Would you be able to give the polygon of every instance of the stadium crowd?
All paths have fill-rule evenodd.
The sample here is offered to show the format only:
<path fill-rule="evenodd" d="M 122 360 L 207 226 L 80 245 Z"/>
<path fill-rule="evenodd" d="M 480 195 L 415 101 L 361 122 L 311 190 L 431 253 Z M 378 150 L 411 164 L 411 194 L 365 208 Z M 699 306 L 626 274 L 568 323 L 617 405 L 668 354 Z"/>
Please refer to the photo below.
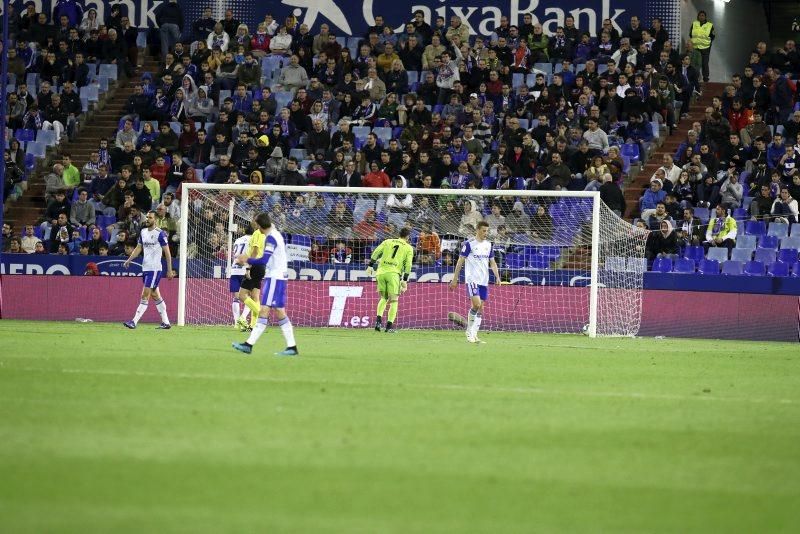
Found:
<path fill-rule="evenodd" d="M 115 135 L 101 142 L 89 161 L 73 163 L 68 155 L 45 177 L 47 205 L 41 224 L 23 230 L 40 238 L 49 253 L 124 252 L 151 208 L 176 244 L 182 182 L 472 189 L 599 190 L 606 205 L 622 216 L 628 211 L 622 191 L 630 160 L 646 161 L 660 127 L 672 132 L 707 79 L 707 57 L 715 33 L 701 12 L 680 53 L 657 17 L 646 27 L 636 15 L 622 31 L 606 19 L 597 37 L 580 30 L 571 15 L 550 35 L 526 13 L 518 27 L 503 16 L 491 37 L 471 36 L 459 16 L 425 22 L 422 10 L 397 34 L 379 16 L 364 35 L 344 40 L 323 23 L 316 35 L 290 15 L 281 24 L 269 15 L 254 29 L 237 21 L 230 9 L 217 21 L 208 7 L 199 20 L 187 22 L 177 3 L 170 0 L 157 11 L 162 50 L 159 71 L 141 73 Z M 741 209 L 750 196 L 748 217 L 796 217 L 795 191 L 800 183 L 793 166 L 800 114 L 793 111 L 799 58 L 792 41 L 774 53 L 760 42 L 741 75 L 735 75 L 673 157 L 667 157 L 640 200 L 641 224 L 657 231 L 668 221 L 687 244 L 731 245 L 727 210 Z M 53 97 L 88 84 L 87 64 L 117 63 L 121 74 L 135 75 L 137 64 L 136 30 L 116 5 L 106 21 L 90 9 L 83 17 L 58 13 L 51 22 L 30 3 L 14 23 L 16 81 L 37 72 L 41 90 L 34 96 L 22 82 L 9 100 L 9 124 L 16 129 L 55 129 L 57 137 L 72 130 L 69 116 L 53 114 L 65 105 Z M 493 221 L 493 236 L 499 232 L 541 240 L 555 224 L 549 207 L 483 197 L 420 207 L 420 198 L 393 196 L 369 210 L 354 210 L 355 202 L 315 202 L 312 190 L 306 195 L 288 195 L 275 204 L 287 215 L 325 209 L 324 219 L 343 229 L 340 241 L 314 245 L 333 262 L 345 258 L 360 225 L 381 227 L 410 221 L 444 235 L 461 233 L 482 218 Z M 722 227 L 700 220 L 701 231 L 681 225 L 685 209 L 712 209 L 719 204 L 726 213 Z M 216 231 L 195 239 L 193 253 L 215 255 L 227 242 Z M 23 146 L 13 139 L 5 157 L 19 166 Z M 650 243 L 647 251 L 652 258 L 667 252 Z M 3 247 L 14 246 L 11 228 Z M 200 217 L 214 206 L 196 206 Z M 759 199 L 764 185 L 771 203 Z"/>

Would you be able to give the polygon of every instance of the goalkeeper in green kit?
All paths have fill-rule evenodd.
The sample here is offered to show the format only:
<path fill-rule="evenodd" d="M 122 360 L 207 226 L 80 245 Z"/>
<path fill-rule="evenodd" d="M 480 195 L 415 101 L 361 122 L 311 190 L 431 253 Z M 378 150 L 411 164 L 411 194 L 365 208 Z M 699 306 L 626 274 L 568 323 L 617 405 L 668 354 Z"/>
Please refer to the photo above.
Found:
<path fill-rule="evenodd" d="M 378 291 L 381 297 L 377 307 L 375 330 L 380 332 L 382 323 L 382 317 L 388 302 L 389 308 L 385 332 L 395 333 L 394 324 L 397 315 L 399 295 L 407 290 L 407 284 L 413 262 L 414 250 L 408 240 L 410 233 L 408 228 L 400 229 L 399 238 L 385 239 L 372 253 L 367 272 L 371 277 L 377 266 L 377 279 Z"/>

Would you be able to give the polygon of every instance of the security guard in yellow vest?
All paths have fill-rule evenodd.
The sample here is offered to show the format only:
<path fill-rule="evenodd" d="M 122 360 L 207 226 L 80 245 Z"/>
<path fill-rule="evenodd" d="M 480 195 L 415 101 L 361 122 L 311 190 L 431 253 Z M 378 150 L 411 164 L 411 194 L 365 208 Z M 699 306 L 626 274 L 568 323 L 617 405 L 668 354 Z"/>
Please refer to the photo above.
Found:
<path fill-rule="evenodd" d="M 709 64 L 710 50 L 715 36 L 713 24 L 707 20 L 707 15 L 705 11 L 699 11 L 696 19 L 692 24 L 689 36 L 695 48 L 700 52 L 702 60 L 702 74 L 704 83 L 709 81 Z"/>

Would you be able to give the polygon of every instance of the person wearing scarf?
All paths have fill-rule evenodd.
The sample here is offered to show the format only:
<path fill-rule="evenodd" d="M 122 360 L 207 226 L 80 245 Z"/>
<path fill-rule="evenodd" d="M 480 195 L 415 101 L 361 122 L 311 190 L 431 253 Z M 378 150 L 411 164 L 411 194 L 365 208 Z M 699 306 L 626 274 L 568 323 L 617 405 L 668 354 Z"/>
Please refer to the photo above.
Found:
<path fill-rule="evenodd" d="M 706 239 L 704 244 L 706 251 L 711 247 L 725 247 L 731 250 L 735 245 L 735 241 L 737 234 L 737 223 L 735 219 L 728 214 L 726 209 L 722 205 L 718 205 L 715 210 L 715 217 L 710 219 L 706 233 Z"/>
<path fill-rule="evenodd" d="M 666 219 L 661 221 L 659 232 L 651 232 L 648 237 L 645 254 L 650 263 L 657 257 L 670 254 L 677 254 L 678 250 L 677 235 L 674 230 L 672 220 Z"/>

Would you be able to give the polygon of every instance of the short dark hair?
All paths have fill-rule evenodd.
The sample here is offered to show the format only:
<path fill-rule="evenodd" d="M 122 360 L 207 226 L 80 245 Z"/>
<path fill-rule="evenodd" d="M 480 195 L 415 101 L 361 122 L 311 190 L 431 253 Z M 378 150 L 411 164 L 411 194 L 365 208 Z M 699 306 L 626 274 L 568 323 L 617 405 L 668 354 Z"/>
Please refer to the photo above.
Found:
<path fill-rule="evenodd" d="M 270 228 L 272 225 L 271 220 L 268 213 L 262 212 L 256 216 L 255 221 L 258 226 L 263 229 Z"/>
<path fill-rule="evenodd" d="M 489 224 L 485 221 L 479 221 L 476 226 L 476 230 L 481 228 L 484 227 L 489 227 Z"/>
<path fill-rule="evenodd" d="M 399 235 L 401 238 L 405 238 L 409 236 L 410 234 L 410 229 L 406 227 L 404 227 L 400 229 Z"/>

